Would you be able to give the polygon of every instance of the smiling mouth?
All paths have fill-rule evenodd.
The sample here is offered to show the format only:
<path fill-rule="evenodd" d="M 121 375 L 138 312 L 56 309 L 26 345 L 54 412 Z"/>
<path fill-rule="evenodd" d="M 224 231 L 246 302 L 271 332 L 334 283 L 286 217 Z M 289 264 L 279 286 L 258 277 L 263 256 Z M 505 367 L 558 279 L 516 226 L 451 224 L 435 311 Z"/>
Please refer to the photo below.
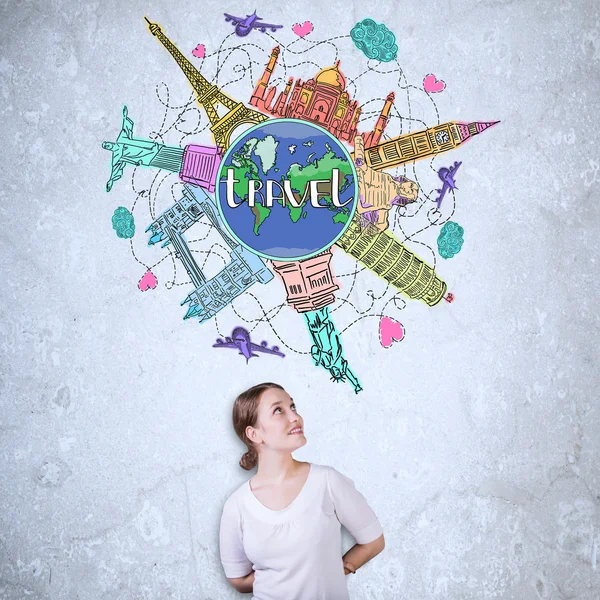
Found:
<path fill-rule="evenodd" d="M 299 434 L 303 433 L 303 432 L 302 428 L 296 428 L 292 430 L 288 433 L 288 435 L 292 435 Z"/>

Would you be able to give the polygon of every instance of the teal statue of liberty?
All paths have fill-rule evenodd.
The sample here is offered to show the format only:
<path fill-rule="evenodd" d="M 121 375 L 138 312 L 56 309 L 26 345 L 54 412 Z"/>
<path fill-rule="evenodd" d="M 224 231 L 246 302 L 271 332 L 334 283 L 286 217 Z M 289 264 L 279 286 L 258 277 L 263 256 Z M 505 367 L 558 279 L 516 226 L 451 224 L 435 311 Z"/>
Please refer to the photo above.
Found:
<path fill-rule="evenodd" d="M 181 169 L 184 149 L 180 148 L 167 146 L 156 141 L 133 138 L 133 127 L 134 123 L 128 116 L 128 108 L 124 105 L 122 128 L 115 142 L 103 142 L 102 147 L 112 152 L 111 175 L 106 185 L 106 192 L 110 191 L 114 183 L 121 178 L 126 165 L 142 166 L 162 169 L 178 173 Z"/>
<path fill-rule="evenodd" d="M 357 394 L 363 389 L 359 381 L 348 365 L 348 361 L 344 358 L 340 335 L 331 319 L 328 306 L 314 311 L 310 311 L 303 314 L 309 331 L 314 342 L 311 348 L 311 355 L 315 365 L 324 367 L 332 376 L 332 380 L 344 382 L 347 378 Z"/>

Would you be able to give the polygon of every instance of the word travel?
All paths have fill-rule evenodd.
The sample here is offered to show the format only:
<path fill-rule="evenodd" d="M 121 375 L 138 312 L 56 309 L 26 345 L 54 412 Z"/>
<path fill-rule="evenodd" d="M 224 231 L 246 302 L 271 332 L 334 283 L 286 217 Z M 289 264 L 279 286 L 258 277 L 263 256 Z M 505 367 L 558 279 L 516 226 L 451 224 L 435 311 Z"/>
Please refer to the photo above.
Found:
<path fill-rule="evenodd" d="M 266 193 L 266 199 L 260 191 L 263 187 L 262 180 L 248 179 L 248 203 L 250 207 L 254 207 L 258 196 L 260 205 L 271 208 L 276 200 L 284 205 L 287 201 L 293 208 L 301 208 L 309 195 L 311 205 L 316 208 L 327 208 L 327 204 L 319 204 L 319 196 L 329 196 L 334 206 L 340 208 L 352 202 L 353 198 L 341 203 L 339 197 L 339 184 L 340 180 L 339 169 L 333 168 L 331 180 L 313 180 L 309 181 L 300 200 L 296 200 L 292 190 L 290 180 L 283 179 L 283 187 L 278 180 L 266 180 L 264 186 Z M 226 182 L 227 203 L 230 208 L 238 208 L 244 201 L 236 202 L 234 195 L 234 185 L 241 182 L 234 178 L 234 169 L 228 167 Z M 318 184 L 327 184 L 327 191 L 318 190 Z M 273 185 L 278 188 L 278 195 L 274 195 Z"/>

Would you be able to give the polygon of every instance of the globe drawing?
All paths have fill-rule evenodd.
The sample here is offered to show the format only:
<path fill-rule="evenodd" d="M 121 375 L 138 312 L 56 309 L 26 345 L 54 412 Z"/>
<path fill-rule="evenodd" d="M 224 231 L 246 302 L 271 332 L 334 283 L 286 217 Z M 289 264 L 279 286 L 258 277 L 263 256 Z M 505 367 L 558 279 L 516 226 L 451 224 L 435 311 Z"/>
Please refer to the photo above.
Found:
<path fill-rule="evenodd" d="M 217 176 L 216 197 L 219 210 L 229 233 L 245 247 L 256 254 L 268 259 L 282 261 L 298 260 L 310 257 L 324 251 L 337 241 L 347 228 L 355 212 L 358 193 L 356 170 L 348 151 L 337 139 L 324 129 L 310 123 L 294 119 L 273 119 L 255 126 L 244 132 L 228 149 L 223 158 Z M 267 185 L 273 190 L 272 207 L 267 200 Z M 289 202 L 286 192 L 292 194 L 294 202 Z M 311 185 L 311 181 L 322 182 Z"/>

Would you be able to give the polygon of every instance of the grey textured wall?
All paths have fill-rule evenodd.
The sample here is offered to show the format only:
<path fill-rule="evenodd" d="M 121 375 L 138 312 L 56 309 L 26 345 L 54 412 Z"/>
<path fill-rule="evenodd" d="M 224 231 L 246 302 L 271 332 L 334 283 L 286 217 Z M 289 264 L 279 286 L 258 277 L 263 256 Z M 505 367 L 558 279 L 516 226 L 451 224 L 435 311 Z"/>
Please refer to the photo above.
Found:
<path fill-rule="evenodd" d="M 294 395 L 306 423 L 308 443 L 296 457 L 331 465 L 352 478 L 380 517 L 388 545 L 383 553 L 348 580 L 353 599 L 599 599 L 600 511 L 598 367 L 598 264 L 600 11 L 596 2 L 473 1 L 380 3 L 334 2 L 300 8 L 291 3 L 97 2 L 4 0 L 0 12 L 0 79 L 3 164 L 0 204 L 2 223 L 0 478 L 0 597 L 7 599 L 234 599 L 218 561 L 218 521 L 224 499 L 249 476 L 236 465 L 243 449 L 230 424 L 231 402 L 237 392 L 262 380 L 278 380 Z M 171 259 L 156 267 L 159 287 L 141 294 L 136 285 L 145 270 L 131 255 L 130 242 L 115 237 L 110 219 L 117 205 L 130 207 L 135 199 L 130 169 L 108 195 L 103 189 L 109 174 L 109 155 L 100 144 L 117 136 L 122 105 L 127 103 L 138 136 L 160 130 L 167 84 L 170 105 L 186 104 L 191 91 L 172 59 L 145 27 L 144 15 L 157 22 L 186 55 L 200 42 L 212 53 L 230 32 L 221 11 L 246 14 L 256 8 L 263 18 L 287 25 L 279 37 L 289 43 L 292 23 L 313 20 L 313 40 L 347 34 L 355 22 L 370 15 L 396 31 L 406 82 L 413 86 L 412 115 L 434 125 L 436 110 L 419 88 L 424 75 L 432 72 L 446 81 L 447 89 L 434 97 L 442 120 L 499 120 L 503 122 L 447 157 L 462 161 L 455 219 L 466 229 L 462 253 L 436 266 L 457 300 L 430 309 L 414 301 L 392 315 L 407 327 L 406 339 L 385 351 L 379 344 L 376 319 L 365 319 L 343 333 L 346 355 L 366 390 L 358 396 L 310 364 L 308 335 L 300 317 L 286 307 L 272 323 L 291 347 L 286 358 L 243 359 L 212 348 L 217 325 L 183 322 L 181 303 L 191 286 L 174 284 Z M 245 101 L 255 81 L 235 67 L 249 61 L 239 52 L 224 64 L 221 83 L 244 76 L 225 90 Z M 135 251 L 141 263 L 152 265 L 163 255 L 157 247 L 147 248 L 143 231 L 151 220 L 141 202 L 136 211 Z M 356 84 L 357 99 L 383 96 L 397 87 L 397 76 L 375 75 Z M 379 295 L 385 287 L 373 276 L 363 274 L 348 298 L 359 311 L 368 309 L 368 289 Z M 344 73 L 355 76 L 366 62 L 347 39 L 338 42 Z M 255 80 L 274 42 L 252 33 Z M 251 320 L 263 316 L 256 303 L 244 297 L 235 306 Z M 428 259 L 424 244 L 435 247 L 436 230 L 429 229 L 411 247 Z M 164 134 L 167 144 L 194 142 L 184 126 Z M 335 50 L 325 45 L 310 57 L 322 67 L 333 63 Z M 335 317 L 339 330 L 353 322 L 355 312 L 346 304 Z M 284 299 L 282 285 L 259 291 L 273 306 Z M 238 323 L 230 309 L 217 320 L 221 335 Z M 157 214 L 175 200 L 166 184 L 156 207 Z M 274 330 L 259 322 L 255 334 L 276 344 Z M 435 188 L 435 173 L 420 170 L 423 189 Z M 348 271 L 352 262 L 337 252 L 335 271 Z M 306 64 L 287 74 L 308 77 L 317 68 Z M 135 174 L 140 188 L 152 178 L 148 171 Z M 215 58 L 205 63 L 208 78 L 215 76 Z"/>

